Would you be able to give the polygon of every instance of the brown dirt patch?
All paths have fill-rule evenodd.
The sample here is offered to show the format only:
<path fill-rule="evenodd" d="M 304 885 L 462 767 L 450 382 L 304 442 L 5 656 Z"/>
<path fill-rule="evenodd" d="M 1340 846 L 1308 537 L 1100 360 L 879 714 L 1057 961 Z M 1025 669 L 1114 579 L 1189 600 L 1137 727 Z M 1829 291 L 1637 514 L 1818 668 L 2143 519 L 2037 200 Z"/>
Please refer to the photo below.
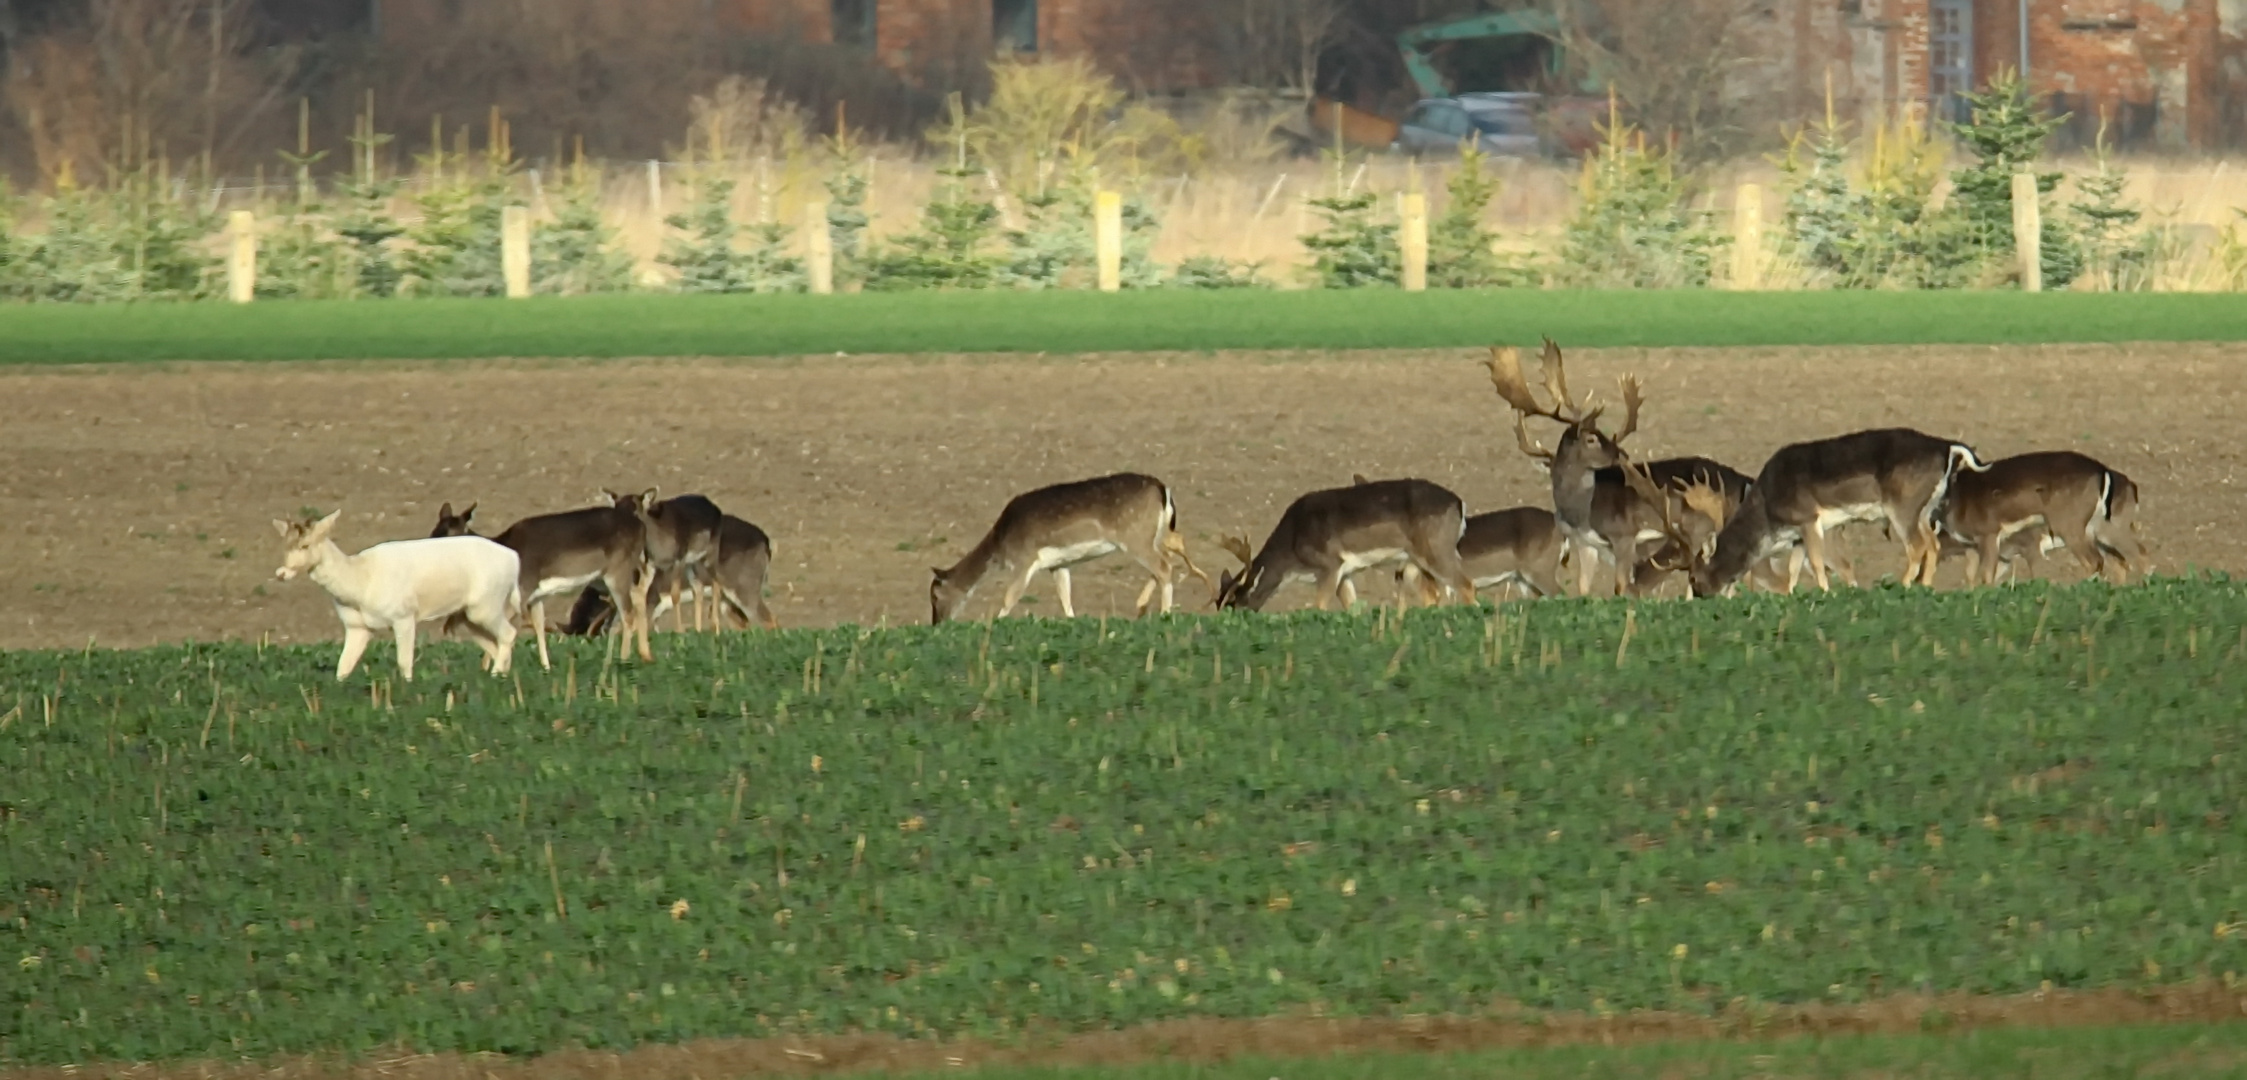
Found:
<path fill-rule="evenodd" d="M 1606 1016 L 1518 1012 L 1484 1017 L 1412 1016 L 1382 1019 L 1279 1018 L 1256 1020 L 1199 1019 L 1162 1022 L 1121 1030 L 1029 1036 L 1014 1042 L 907 1040 L 883 1036 L 702 1040 L 621 1051 L 566 1051 L 530 1059 L 491 1054 L 380 1054 L 358 1063 L 314 1058 L 0 1069 L 0 1080 L 313 1080 L 614 1080 L 621 1077 L 704 1077 L 818 1076 L 871 1072 L 918 1072 L 994 1066 L 1115 1066 L 1157 1062 L 1211 1063 L 1237 1059 L 1303 1059 L 1338 1055 L 1453 1054 L 1481 1050 L 1595 1045 L 1612 1046 L 1691 1040 L 1760 1040 L 1804 1036 L 1899 1035 L 2010 1027 L 2043 1028 L 2238 1021 L 2247 1014 L 2247 992 L 2209 985 L 2139 991 L 2045 992 L 2011 997 L 1901 996 L 1860 1005 L 1764 1007 L 1737 1002 L 1712 1017 L 1653 1012 Z"/>
<path fill-rule="evenodd" d="M 1261 536 L 1295 494 L 1366 475 L 1420 475 L 1455 488 L 1474 510 L 1547 500 L 1542 478 L 1516 450 L 1473 350 L 1363 353 L 809 359 L 799 362 L 652 361 L 591 363 L 311 364 L 0 370 L 9 419 L 0 426 L 0 647 L 130 646 L 185 639 L 330 639 L 338 626 L 314 586 L 270 582 L 277 543 L 266 521 L 308 506 L 346 508 L 345 547 L 425 534 L 441 501 L 477 501 L 487 531 L 527 514 L 586 504 L 603 487 L 701 491 L 775 535 L 774 609 L 786 625 L 924 621 L 928 568 L 969 548 L 1010 495 L 1043 484 L 1125 468 L 1169 480 L 1198 558 L 1213 569 L 1231 564 L 1212 542 L 1219 529 Z M 2138 479 L 2160 569 L 2247 568 L 2236 417 L 2247 414 L 2247 369 L 2233 346 L 1581 351 L 1571 356 L 1574 386 L 1606 388 L 1625 369 L 1645 376 L 1650 397 L 1639 452 L 1710 454 L 1751 472 L 1778 444 L 1858 428 L 1902 423 L 1970 440 L 1988 457 L 2041 448 L 2081 448 Z M 1080 610 L 1127 612 L 1138 583 L 1117 568 L 1079 575 Z M 1875 535 L 1853 544 L 1867 571 L 1894 574 L 1901 557 Z M 2041 573 L 2080 576 L 2064 553 Z M 1055 610 L 1042 585 L 1032 611 Z"/>

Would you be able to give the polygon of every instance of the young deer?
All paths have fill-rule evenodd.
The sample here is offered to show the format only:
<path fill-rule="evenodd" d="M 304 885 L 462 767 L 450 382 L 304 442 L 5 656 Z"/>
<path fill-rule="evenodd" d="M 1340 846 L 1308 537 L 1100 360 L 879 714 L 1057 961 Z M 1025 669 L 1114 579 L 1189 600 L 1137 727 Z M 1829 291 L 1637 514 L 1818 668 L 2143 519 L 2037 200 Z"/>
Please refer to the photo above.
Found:
<path fill-rule="evenodd" d="M 1245 538 L 1225 537 L 1223 545 L 1243 563 L 1241 574 L 1221 573 L 1217 593 L 1220 608 L 1243 607 L 1259 611 L 1287 581 L 1312 581 L 1320 610 L 1337 599 L 1346 607 L 1355 600 L 1349 578 L 1358 571 L 1405 562 L 1467 604 L 1475 602 L 1475 585 L 1461 561 L 1459 545 L 1467 520 L 1461 497 L 1434 483 L 1418 479 L 1392 479 L 1306 493 L 1289 505 L 1259 551 L 1251 551 Z M 1431 595 L 1435 586 L 1422 584 Z"/>
<path fill-rule="evenodd" d="M 634 496 L 605 492 L 615 506 L 637 515 L 645 530 L 647 562 L 657 576 L 673 618 L 674 632 L 682 632 L 685 626 L 679 599 L 684 586 L 693 602 L 695 631 L 704 630 L 705 580 L 720 555 L 723 514 L 710 499 L 695 493 L 658 501 L 659 489 L 652 487 Z M 714 597 L 710 617 L 712 631 L 719 629 Z"/>
<path fill-rule="evenodd" d="M 1556 522 L 1575 564 L 1578 595 L 1588 594 L 1600 564 L 1616 567 L 1615 592 L 1637 594 L 1655 586 L 1670 566 L 1683 560 L 1665 548 L 1672 541 L 1662 528 L 1663 515 L 1627 483 L 1619 467 L 1629 459 L 1621 444 L 1636 430 L 1642 400 L 1640 382 L 1630 375 L 1618 380 L 1626 413 L 1623 427 L 1611 436 L 1601 431 L 1597 423 L 1605 409 L 1578 403 L 1567 388 L 1563 357 L 1555 341 L 1544 341 L 1544 384 L 1555 404 L 1542 406 L 1521 372 L 1518 349 L 1494 346 L 1487 364 L 1495 392 L 1516 412 L 1515 435 L 1522 452 L 1544 464 L 1551 477 Z M 1716 461 L 1684 456 L 1645 464 L 1664 487 L 1703 482 L 1729 490 L 1745 489 L 1748 477 Z M 1532 416 L 1554 420 L 1565 426 L 1555 447 L 1548 451 L 1529 436 L 1525 423 Z M 1703 520 L 1688 531 L 1695 534 L 1714 533 L 1716 522 Z"/>
<path fill-rule="evenodd" d="M 1552 512 L 1541 507 L 1522 506 L 1468 516 L 1457 547 L 1463 566 L 1478 591 L 1518 587 L 1534 598 L 1558 594 L 1558 571 L 1563 562 L 1563 543 Z M 1395 573 L 1399 589 L 1417 589 L 1425 601 L 1434 603 L 1431 587 L 1417 567 L 1408 562 Z M 1346 605 L 1355 601 L 1354 590 L 1345 582 L 1343 598 Z M 1361 486 L 1372 482 L 1361 474 L 1353 474 L 1353 484 Z"/>
<path fill-rule="evenodd" d="M 2145 547 L 2134 538 L 2137 486 L 2130 478 L 2086 455 L 2066 450 L 2023 454 L 1991 462 L 1985 471 L 1961 474 L 1954 480 L 1937 522 L 1944 538 L 1967 550 L 1969 584 L 1995 584 L 2001 562 L 2010 562 L 2008 546 L 2021 537 L 2019 552 L 2040 529 L 2045 536 L 2037 545 L 2047 551 L 2064 546 L 2093 574 L 2105 577 L 2109 558 L 2118 566 L 2121 579 L 2127 581 L 2131 568 L 2125 544 L 2143 559 Z"/>
<path fill-rule="evenodd" d="M 728 612 L 741 621 L 743 628 L 758 626 L 774 630 L 779 625 L 763 599 L 772 552 L 769 538 L 762 528 L 728 513 L 721 518 L 717 562 L 709 574 L 717 622 L 722 627 Z M 613 618 L 616 609 L 605 594 L 591 587 L 582 592 L 562 633 L 584 635 L 600 633 Z M 650 597 L 667 591 L 674 571 L 655 571 Z M 649 611 L 650 620 L 662 616 L 669 604 L 668 597 Z"/>
<path fill-rule="evenodd" d="M 1159 589 L 1159 611 L 1167 613 L 1173 608 L 1175 575 L 1178 564 L 1207 583 L 1208 577 L 1190 559 L 1177 529 L 1172 492 L 1159 480 L 1142 474 L 1122 473 L 1043 487 L 1012 498 L 980 542 L 951 568 L 931 568 L 930 602 L 933 625 L 950 620 L 983 582 L 997 574 L 1007 583 L 998 617 L 1009 616 L 1038 571 L 1051 572 L 1063 617 L 1074 617 L 1069 568 L 1120 551 L 1142 567 L 1151 579 L 1137 598 L 1137 614 L 1144 616 Z"/>
<path fill-rule="evenodd" d="M 1732 588 L 1752 565 L 1799 543 L 1821 590 L 1830 590 L 1826 533 L 1845 523 L 1882 521 L 1904 538 L 1907 559 L 1902 582 L 1932 584 L 1939 553 L 1934 522 L 1960 469 L 1978 472 L 1988 468 L 1966 444 L 1902 428 L 1869 430 L 1781 447 L 1766 463 L 1736 511 L 1719 532 L 1713 554 L 1693 567 L 1693 594 L 1700 597 Z"/>
<path fill-rule="evenodd" d="M 508 673 L 516 631 L 512 622 L 521 604 L 518 555 L 506 547 L 478 537 L 408 540 L 377 544 L 347 556 L 331 540 L 341 510 L 318 520 L 294 523 L 277 519 L 272 522 L 287 546 L 276 578 L 288 581 L 304 573 L 329 594 L 346 634 L 335 674 L 340 682 L 355 669 L 374 632 L 389 629 L 396 640 L 398 665 L 403 681 L 412 682 L 417 623 L 456 616 L 472 633 L 494 675 Z"/>
<path fill-rule="evenodd" d="M 490 539 L 519 553 L 523 606 L 528 610 L 538 644 L 542 668 L 551 668 L 546 636 L 545 599 L 599 584 L 627 615 L 617 655 L 624 656 L 637 629 L 639 659 L 652 661 L 645 607 L 649 577 L 641 573 L 646 541 L 642 523 L 633 513 L 613 507 L 596 506 L 523 518 Z M 447 502 L 442 507 L 432 537 L 470 535 L 474 502 L 456 516 Z"/>

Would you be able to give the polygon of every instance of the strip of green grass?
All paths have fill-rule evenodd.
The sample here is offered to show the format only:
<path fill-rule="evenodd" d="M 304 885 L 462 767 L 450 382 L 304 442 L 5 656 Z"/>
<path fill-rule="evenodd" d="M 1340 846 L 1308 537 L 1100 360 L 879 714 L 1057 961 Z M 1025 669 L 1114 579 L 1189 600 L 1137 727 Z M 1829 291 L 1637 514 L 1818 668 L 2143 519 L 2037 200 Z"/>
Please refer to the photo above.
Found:
<path fill-rule="evenodd" d="M 364 1051 L 379 1046 L 522 1052 L 704 1037 L 876 1031 L 1006 1036 L 1034 1021 L 1103 1028 L 1172 1017 L 1477 1012 L 1500 1000 L 1559 1010 L 1706 1009 L 1714 1002 L 1852 1001 L 1895 991 L 1997 993 L 2222 977 L 2247 966 L 2235 928 L 2247 911 L 2246 586 L 2165 578 L 2143 586 L 1867 592 L 1637 604 L 1559 603 L 1410 613 L 1050 621 L 662 638 L 656 664 L 609 667 L 595 642 L 566 645 L 553 672 L 483 677 L 466 642 L 432 643 L 411 686 L 335 685 L 335 646 L 0 654 L 0 1064 Z"/>
<path fill-rule="evenodd" d="M 1591 1080 L 1597 1078 L 1691 1077 L 1695 1080 L 1976 1080 L 2110 1080 L 2117 1077 L 2150 1076 L 2191 1080 L 2247 1077 L 2247 1024 L 2208 1024 L 2104 1028 L 1996 1029 L 1949 1035 L 1800 1038 L 1761 1043 L 1669 1042 L 1618 1048 L 1578 1047 L 1503 1050 L 1454 1055 L 1345 1056 L 1324 1059 L 1048 1069 L 985 1069 L 964 1074 L 974 1080 L 1488 1080 Z"/>
<path fill-rule="evenodd" d="M 1544 334 L 1576 347 L 1972 344 L 2239 340 L 2247 337 L 2247 309 L 2239 297 L 2219 295 L 1968 292 L 1426 292 L 1353 292 L 944 293 L 744 297 L 621 296 L 518 301 L 474 300 L 10 307 L 0 310 L 0 362 L 37 363 L 186 360 L 429 359 L 488 357 L 764 356 L 919 353 L 1463 347 L 1497 343 L 1533 344 Z"/>

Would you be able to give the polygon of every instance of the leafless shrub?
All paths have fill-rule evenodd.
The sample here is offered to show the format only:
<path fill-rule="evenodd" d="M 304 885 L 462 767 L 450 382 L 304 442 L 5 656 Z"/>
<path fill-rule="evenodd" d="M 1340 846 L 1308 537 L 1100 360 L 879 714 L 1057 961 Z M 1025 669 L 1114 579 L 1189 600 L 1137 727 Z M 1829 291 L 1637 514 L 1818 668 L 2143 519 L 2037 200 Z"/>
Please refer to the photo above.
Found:
<path fill-rule="evenodd" d="M 1688 162 L 1713 160 L 1740 150 L 1750 130 L 1754 98 L 1737 92 L 1735 76 L 1757 51 L 1757 21 L 1765 18 L 1763 0 L 1562 0 L 1558 8 L 1564 45 L 1577 65 L 1613 87 L 1640 128 L 1657 140 L 1674 141 L 1678 155 Z"/>
<path fill-rule="evenodd" d="M 297 64 L 293 52 L 269 50 L 253 59 L 249 0 L 88 0 L 82 17 L 32 38 L 10 59 L 6 104 L 28 137 L 39 172 L 50 179 L 66 171 L 94 176 L 103 164 L 126 165 L 162 156 L 224 159 L 246 143 L 270 134 L 259 126 L 275 119 Z"/>

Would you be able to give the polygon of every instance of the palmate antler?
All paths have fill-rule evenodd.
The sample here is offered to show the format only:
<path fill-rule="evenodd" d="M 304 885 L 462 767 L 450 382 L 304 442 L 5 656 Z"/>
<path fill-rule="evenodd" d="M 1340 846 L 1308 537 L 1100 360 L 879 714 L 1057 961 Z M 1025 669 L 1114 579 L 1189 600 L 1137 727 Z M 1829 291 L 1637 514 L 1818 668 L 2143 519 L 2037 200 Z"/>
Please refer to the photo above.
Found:
<path fill-rule="evenodd" d="M 1167 558 L 1173 558 L 1182 565 L 1187 572 L 1201 581 L 1214 597 L 1219 591 L 1218 583 L 1191 559 L 1182 537 L 1175 530 L 1167 533 L 1163 542 L 1164 553 Z"/>
<path fill-rule="evenodd" d="M 1655 564 L 1666 570 L 1689 569 L 1699 553 L 1688 531 L 1679 519 L 1673 494 L 1680 494 L 1682 489 L 1666 488 L 1657 482 L 1644 464 L 1625 461 L 1621 466 L 1626 485 L 1641 501 L 1653 509 L 1660 519 L 1662 532 L 1681 554 L 1685 562 L 1678 564 Z M 1682 490 L 1682 494 L 1688 505 L 1709 489 L 1697 484 Z M 1721 514 L 1712 519 L 1720 526 L 1724 520 Z M 1722 501 L 1721 493 L 1716 495 L 1720 508 Z"/>
<path fill-rule="evenodd" d="M 1549 418 L 1564 423 L 1573 423 L 1576 419 L 1574 407 L 1567 397 L 1564 377 L 1558 377 L 1557 348 L 1547 339 L 1548 355 L 1546 369 L 1546 386 L 1556 399 L 1556 405 L 1549 408 L 1539 403 L 1522 374 L 1518 349 L 1510 346 L 1492 346 L 1487 364 L 1494 388 L 1500 397 L 1520 415 Z"/>
<path fill-rule="evenodd" d="M 1221 534 L 1218 542 L 1221 547 L 1236 558 L 1244 567 L 1253 564 L 1254 554 L 1246 538 Z"/>

